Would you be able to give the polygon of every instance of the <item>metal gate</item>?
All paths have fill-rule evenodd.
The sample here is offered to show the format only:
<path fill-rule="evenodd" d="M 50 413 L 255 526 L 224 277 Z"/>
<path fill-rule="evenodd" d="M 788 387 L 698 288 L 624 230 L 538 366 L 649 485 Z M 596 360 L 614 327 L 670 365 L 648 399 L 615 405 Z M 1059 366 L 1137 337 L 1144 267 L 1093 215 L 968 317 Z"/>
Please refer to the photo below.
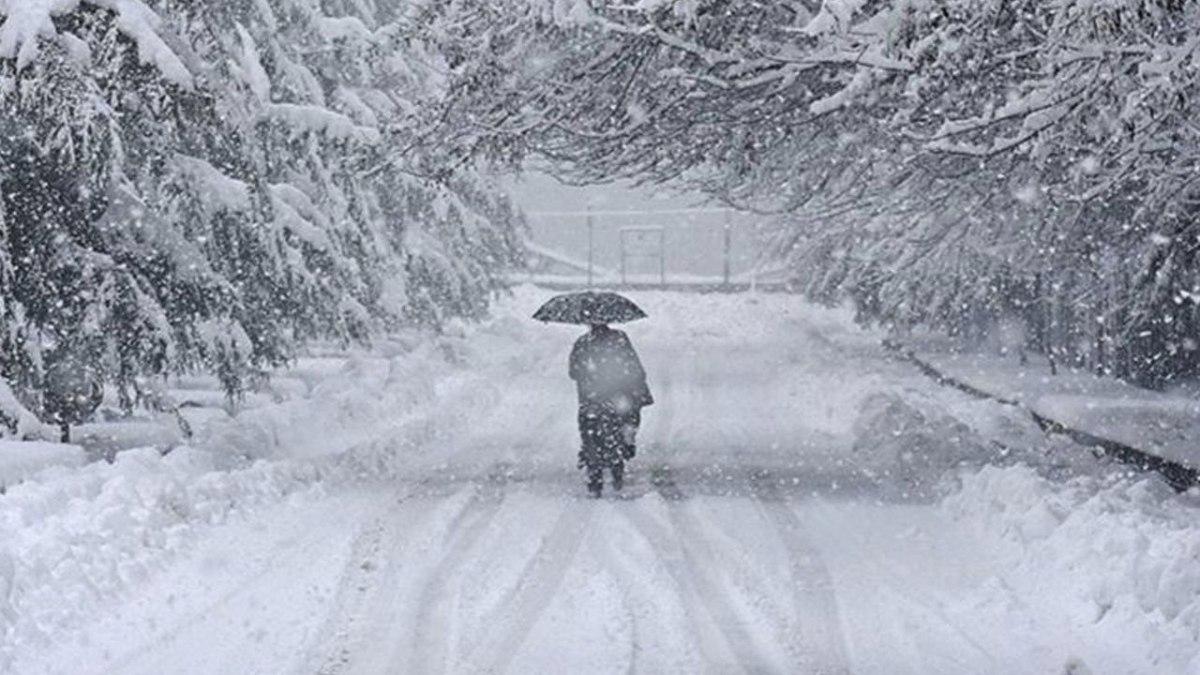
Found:
<path fill-rule="evenodd" d="M 665 229 L 660 226 L 643 226 L 641 227 L 622 227 L 619 232 L 620 238 L 621 259 L 620 264 L 621 282 L 624 286 L 629 283 L 628 276 L 629 260 L 657 260 L 659 284 L 665 286 L 666 282 L 665 275 Z"/>

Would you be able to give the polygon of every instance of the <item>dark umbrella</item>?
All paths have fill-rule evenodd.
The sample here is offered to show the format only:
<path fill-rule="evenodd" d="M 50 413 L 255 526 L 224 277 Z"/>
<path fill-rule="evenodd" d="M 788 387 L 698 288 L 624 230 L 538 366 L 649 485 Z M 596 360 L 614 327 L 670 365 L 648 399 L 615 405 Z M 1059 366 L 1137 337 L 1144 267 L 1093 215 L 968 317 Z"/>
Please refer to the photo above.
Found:
<path fill-rule="evenodd" d="M 638 306 L 626 297 L 610 292 L 581 291 L 558 295 L 548 301 L 532 316 L 536 319 L 547 322 L 578 324 L 605 323 L 622 323 L 644 318 L 648 316 Z"/>

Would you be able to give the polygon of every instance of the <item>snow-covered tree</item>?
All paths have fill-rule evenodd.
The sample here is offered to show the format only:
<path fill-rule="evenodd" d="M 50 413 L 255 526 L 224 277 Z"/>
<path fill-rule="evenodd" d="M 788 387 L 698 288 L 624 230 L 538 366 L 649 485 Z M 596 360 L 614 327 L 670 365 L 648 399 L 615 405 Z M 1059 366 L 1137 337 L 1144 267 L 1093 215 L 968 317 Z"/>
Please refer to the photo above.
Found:
<path fill-rule="evenodd" d="M 1151 383 L 1200 366 L 1193 336 L 1197 328 L 1196 128 L 1200 5 L 1178 0 L 783 0 L 751 3 L 714 0 L 627 3 L 566 0 L 438 3 L 432 31 L 459 62 L 451 87 L 477 144 L 518 158 L 532 154 L 548 159 L 564 177 L 581 183 L 622 177 L 695 187 L 724 202 L 780 217 L 780 250 L 795 257 L 797 275 L 815 290 L 855 293 L 867 318 L 898 324 L 927 323 L 970 334 L 1015 312 L 1028 323 L 1031 346 Z"/>
<path fill-rule="evenodd" d="M 434 58 L 407 35 L 404 5 L 280 0 L 183 3 L 166 0 L 0 2 L 0 310 L 4 316 L 0 372 L 35 408 L 47 364 L 67 358 L 91 364 L 133 404 L 139 376 L 199 368 L 217 371 L 232 396 L 261 369 L 285 362 L 299 341 L 316 336 L 356 340 L 413 316 L 477 315 L 496 285 L 497 272 L 516 261 L 520 215 L 486 187 L 469 161 L 457 160 L 438 176 L 419 172 L 435 153 L 423 149 L 438 142 L 456 147 L 422 116 L 446 95 Z M 412 247 L 420 229 L 433 244 Z M 431 301 L 436 312 L 414 310 Z M 441 213 L 428 204 L 450 203 Z"/>

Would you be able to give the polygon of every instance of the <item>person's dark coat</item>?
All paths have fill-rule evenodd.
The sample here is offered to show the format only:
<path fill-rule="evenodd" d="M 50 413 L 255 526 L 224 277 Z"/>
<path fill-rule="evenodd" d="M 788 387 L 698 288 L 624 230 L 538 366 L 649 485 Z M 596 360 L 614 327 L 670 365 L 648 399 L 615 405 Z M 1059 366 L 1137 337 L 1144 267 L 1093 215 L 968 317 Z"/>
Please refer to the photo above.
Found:
<path fill-rule="evenodd" d="M 596 405 L 606 407 L 622 414 L 637 413 L 642 407 L 653 404 L 653 398 L 647 385 L 645 372 L 637 354 L 625 333 L 605 326 L 597 326 L 576 341 L 569 360 L 569 375 L 576 383 L 581 408 Z"/>

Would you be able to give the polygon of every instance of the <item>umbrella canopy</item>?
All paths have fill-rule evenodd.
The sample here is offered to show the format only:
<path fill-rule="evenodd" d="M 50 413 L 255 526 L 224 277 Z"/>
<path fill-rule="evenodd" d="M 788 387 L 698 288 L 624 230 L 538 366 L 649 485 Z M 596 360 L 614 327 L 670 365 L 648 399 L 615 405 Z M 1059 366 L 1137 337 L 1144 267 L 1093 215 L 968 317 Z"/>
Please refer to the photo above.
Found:
<path fill-rule="evenodd" d="M 616 293 L 607 292 L 583 291 L 558 295 L 548 301 L 532 316 L 536 319 L 547 322 L 578 324 L 606 323 L 622 323 L 644 318 L 648 315 L 628 298 Z"/>

